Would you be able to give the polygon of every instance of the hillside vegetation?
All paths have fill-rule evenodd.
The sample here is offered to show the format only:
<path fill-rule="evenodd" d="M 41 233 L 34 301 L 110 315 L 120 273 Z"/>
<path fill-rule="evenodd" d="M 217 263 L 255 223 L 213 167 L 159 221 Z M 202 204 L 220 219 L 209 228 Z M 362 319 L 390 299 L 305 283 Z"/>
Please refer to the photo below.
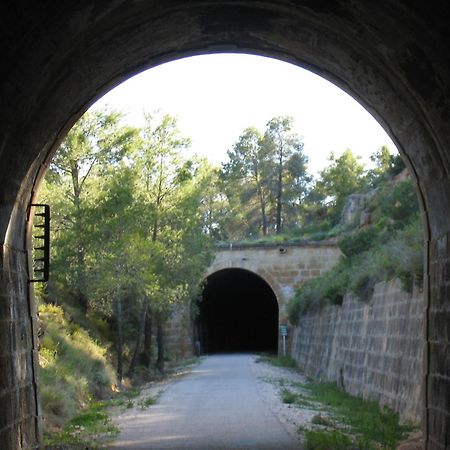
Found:
<path fill-rule="evenodd" d="M 351 292 L 358 296 L 362 301 L 367 301 L 371 298 L 375 284 L 381 281 L 386 281 L 396 278 L 400 280 L 404 290 L 410 292 L 415 285 L 421 287 L 423 279 L 423 232 L 416 195 L 411 180 L 407 179 L 396 183 L 388 179 L 379 185 L 370 197 L 365 213 L 370 215 L 370 223 L 363 226 L 355 226 L 334 236 L 343 254 L 336 266 L 325 275 L 305 282 L 297 292 L 289 307 L 289 316 L 291 323 L 296 324 L 300 314 L 331 304 L 337 305 L 341 304 L 346 293 Z"/>
<path fill-rule="evenodd" d="M 39 315 L 41 322 L 41 332 L 39 356 L 41 388 L 40 392 L 46 433 L 48 436 L 55 432 L 60 430 L 65 423 L 76 415 L 94 399 L 108 398 L 113 393 L 113 388 L 117 386 L 117 378 L 116 373 L 108 357 L 108 350 L 106 346 L 93 339 L 91 335 L 77 323 L 70 320 L 61 307 L 47 304 L 39 307 Z"/>

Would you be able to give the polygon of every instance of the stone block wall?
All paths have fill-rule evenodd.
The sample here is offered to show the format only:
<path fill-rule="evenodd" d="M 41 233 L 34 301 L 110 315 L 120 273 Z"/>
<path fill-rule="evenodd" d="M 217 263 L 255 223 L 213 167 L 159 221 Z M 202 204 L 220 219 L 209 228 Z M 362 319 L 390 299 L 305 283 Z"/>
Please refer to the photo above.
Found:
<path fill-rule="evenodd" d="M 427 387 L 427 409 L 424 413 L 428 416 L 426 433 L 428 437 L 428 443 L 427 450 L 445 450 L 450 449 L 450 300 L 450 232 L 433 241 L 430 246 L 430 277 L 426 284 L 430 290 L 430 303 L 427 307 L 428 313 L 427 336 L 428 340 L 427 355 L 428 372 Z"/>
<path fill-rule="evenodd" d="M 342 306 L 329 306 L 317 312 L 312 312 L 300 317 L 299 324 L 294 330 L 291 351 L 292 355 L 306 374 L 316 380 L 335 382 L 351 394 L 378 401 L 382 405 L 386 405 L 398 412 L 403 421 L 421 422 L 423 399 L 422 395 L 424 340 L 423 334 L 424 306 L 423 294 L 417 291 L 411 294 L 402 291 L 399 280 L 377 284 L 372 298 L 369 303 L 364 303 L 354 296 L 349 294 L 345 296 Z"/>
<path fill-rule="evenodd" d="M 165 327 L 165 340 L 167 353 L 172 358 L 176 360 L 193 356 L 193 329 L 188 306 L 181 305 L 176 307 Z"/>
<path fill-rule="evenodd" d="M 37 356 L 33 345 L 34 339 L 32 335 L 32 322 L 36 316 L 30 307 L 27 279 L 27 252 L 5 244 L 0 247 L 0 448 L 5 450 L 14 449 L 27 449 L 38 448 L 40 428 L 37 402 L 35 365 Z"/>

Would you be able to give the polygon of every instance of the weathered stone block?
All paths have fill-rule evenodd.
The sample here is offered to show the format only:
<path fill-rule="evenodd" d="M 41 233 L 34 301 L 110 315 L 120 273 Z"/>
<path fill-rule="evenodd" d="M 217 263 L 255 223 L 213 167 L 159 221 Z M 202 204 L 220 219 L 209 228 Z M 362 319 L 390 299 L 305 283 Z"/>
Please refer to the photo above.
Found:
<path fill-rule="evenodd" d="M 15 380 L 13 377 L 13 371 L 12 367 L 15 355 L 13 354 L 6 355 L 0 356 L 0 392 L 4 390 L 11 389 L 14 384 Z"/>
<path fill-rule="evenodd" d="M 400 291 L 398 283 L 377 284 L 374 297 L 369 303 L 363 303 L 347 295 L 342 306 L 327 307 L 320 312 L 312 313 L 300 318 L 299 326 L 294 330 L 293 343 L 293 354 L 308 376 L 341 383 L 342 377 L 346 389 L 351 393 L 378 400 L 400 412 L 403 419 L 408 420 L 419 421 L 421 416 L 422 361 L 423 349 L 421 337 L 415 328 L 410 326 L 410 321 L 420 322 L 422 318 L 410 317 L 410 305 L 424 303 L 419 293 L 412 295 Z M 396 309 L 397 304 L 409 306 Z M 423 307 L 418 310 L 423 314 Z"/>

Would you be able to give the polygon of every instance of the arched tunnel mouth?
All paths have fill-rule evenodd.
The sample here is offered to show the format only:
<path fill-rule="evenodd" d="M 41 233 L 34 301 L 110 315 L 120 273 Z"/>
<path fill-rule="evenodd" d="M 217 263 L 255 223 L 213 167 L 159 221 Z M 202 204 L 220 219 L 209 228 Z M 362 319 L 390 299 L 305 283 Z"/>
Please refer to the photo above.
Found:
<path fill-rule="evenodd" d="M 196 323 L 196 339 L 200 341 L 201 353 L 260 352 L 267 352 L 276 353 L 278 348 L 278 303 L 275 295 L 269 284 L 259 276 L 249 271 L 241 269 L 223 269 L 207 277 L 199 305 L 199 313 Z"/>

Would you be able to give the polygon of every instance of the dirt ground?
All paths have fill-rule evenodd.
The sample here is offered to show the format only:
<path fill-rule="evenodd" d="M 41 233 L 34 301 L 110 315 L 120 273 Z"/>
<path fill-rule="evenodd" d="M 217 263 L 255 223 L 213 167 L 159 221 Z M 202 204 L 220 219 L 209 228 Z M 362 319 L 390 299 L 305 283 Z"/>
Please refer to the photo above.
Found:
<path fill-rule="evenodd" d="M 418 432 L 413 434 L 409 437 L 409 438 L 401 443 L 397 450 L 423 450 L 424 448 L 424 441 L 422 432 Z"/>

